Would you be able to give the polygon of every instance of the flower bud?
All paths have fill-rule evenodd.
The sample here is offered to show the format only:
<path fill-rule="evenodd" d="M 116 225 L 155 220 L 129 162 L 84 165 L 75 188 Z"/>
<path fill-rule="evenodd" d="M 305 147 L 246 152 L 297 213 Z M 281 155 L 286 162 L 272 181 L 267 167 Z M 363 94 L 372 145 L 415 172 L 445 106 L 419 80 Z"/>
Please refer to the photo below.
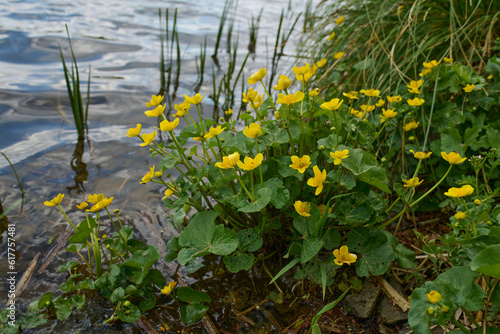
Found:
<path fill-rule="evenodd" d="M 415 137 L 413 136 L 411 136 L 407 139 L 410 141 L 414 141 L 415 139 Z"/>
<path fill-rule="evenodd" d="M 434 308 L 433 307 L 429 307 L 427 310 L 428 313 L 432 315 L 434 312 Z"/>
<path fill-rule="evenodd" d="M 129 307 L 131 304 L 131 302 L 127 300 L 126 301 L 125 300 L 123 304 L 125 307 Z"/>
<path fill-rule="evenodd" d="M 115 214 L 119 214 L 120 210 L 118 209 L 116 209 L 112 212 Z"/>
<path fill-rule="evenodd" d="M 335 127 L 331 127 L 330 130 L 333 132 L 335 132 L 336 128 Z"/>
<path fill-rule="evenodd" d="M 471 108 L 475 111 L 476 109 L 477 111 L 477 107 L 476 107 Z"/>
<path fill-rule="evenodd" d="M 248 114 L 251 114 L 251 110 L 246 110 L 247 115 Z"/>
<path fill-rule="evenodd" d="M 445 305 L 441 306 L 441 311 L 445 313 L 448 313 L 449 311 L 449 307 Z"/>
<path fill-rule="evenodd" d="M 491 220 L 487 220 L 489 221 L 486 221 L 486 224 L 490 226 L 493 224 Z"/>
<path fill-rule="evenodd" d="M 323 150 L 326 148 L 324 145 L 320 145 L 318 148 L 318 150 L 322 151 Z"/>
<path fill-rule="evenodd" d="M 331 120 L 327 120 L 325 123 L 326 126 L 331 126 Z"/>
<path fill-rule="evenodd" d="M 225 142 L 225 139 L 223 138 L 221 138 L 219 139 L 221 143 Z"/>
<path fill-rule="evenodd" d="M 131 313 L 131 310 L 125 310 L 127 311 L 124 313 L 129 314 Z"/>
<path fill-rule="evenodd" d="M 482 205 L 480 204 L 482 203 L 481 200 L 477 199 L 476 199 L 475 198 L 474 203 L 476 206 Z"/>
<path fill-rule="evenodd" d="M 274 114 L 275 118 L 278 119 L 280 118 L 280 112 L 278 111 L 277 110 Z"/>
<path fill-rule="evenodd" d="M 50 301 L 46 301 L 45 305 L 47 306 L 47 307 L 51 305 L 51 302 Z"/>
<path fill-rule="evenodd" d="M 381 162 L 384 163 L 388 160 L 384 157 L 382 159 L 381 157 Z"/>

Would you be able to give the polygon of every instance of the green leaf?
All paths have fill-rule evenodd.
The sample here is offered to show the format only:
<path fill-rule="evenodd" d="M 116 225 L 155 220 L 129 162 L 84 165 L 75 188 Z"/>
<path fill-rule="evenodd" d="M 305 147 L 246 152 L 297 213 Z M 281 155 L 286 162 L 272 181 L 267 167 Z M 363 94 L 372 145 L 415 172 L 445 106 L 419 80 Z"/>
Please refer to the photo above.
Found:
<path fill-rule="evenodd" d="M 347 224 L 358 224 L 367 222 L 370 218 L 373 213 L 373 209 L 369 207 L 366 205 L 358 205 L 345 216 Z"/>
<path fill-rule="evenodd" d="M 196 303 L 206 302 L 210 303 L 212 301 L 211 300 L 210 296 L 206 293 L 202 291 L 197 291 L 189 287 L 181 287 L 177 289 L 177 295 L 180 300 L 191 304 Z"/>
<path fill-rule="evenodd" d="M 496 244 L 488 247 L 480 251 L 473 259 L 470 265 L 472 270 L 488 275 L 495 278 L 500 279 L 500 245 Z"/>
<path fill-rule="evenodd" d="M 238 204 L 238 211 L 250 213 L 248 212 L 259 212 L 263 208 L 270 202 L 272 195 L 272 190 L 267 187 L 259 190 L 255 196 L 255 201 L 248 202 L 246 198 Z"/>
<path fill-rule="evenodd" d="M 254 252 L 261 248 L 263 244 L 263 240 L 260 236 L 260 231 L 256 227 L 251 229 L 247 229 L 238 231 L 239 245 L 239 250 L 243 252 L 245 251 Z"/>
<path fill-rule="evenodd" d="M 180 159 L 179 154 L 177 150 L 171 150 L 171 152 L 172 156 L 169 156 L 169 155 L 163 158 L 160 162 L 159 166 L 159 170 L 167 170 L 171 169 L 177 164 Z"/>
<path fill-rule="evenodd" d="M 118 309 L 117 308 L 116 313 L 121 321 L 131 323 L 136 321 L 140 319 L 141 315 L 141 311 L 140 310 L 136 305 L 131 303 L 125 312 L 123 309 Z M 131 311 L 129 312 L 127 314 L 127 311 Z"/>
<path fill-rule="evenodd" d="M 213 234 L 216 227 L 215 223 L 218 213 L 214 211 L 203 211 L 194 215 L 191 219 L 187 227 L 184 229 L 179 238 L 179 244 L 184 247 L 188 246 L 198 248 L 203 248 L 211 244 Z"/>
<path fill-rule="evenodd" d="M 390 264 L 394 259 L 394 252 L 386 235 L 382 231 L 373 229 L 363 228 L 359 228 L 349 234 L 346 244 L 350 252 L 354 253 L 359 257 L 355 263 L 357 275 L 362 276 L 367 276 L 371 273 L 373 275 L 382 275 L 386 271 Z"/>
<path fill-rule="evenodd" d="M 113 303 L 116 303 L 121 300 L 124 299 L 125 293 L 125 291 L 123 287 L 117 287 L 113 292 L 110 297 L 110 301 Z"/>
<path fill-rule="evenodd" d="M 455 266 L 451 268 L 444 273 L 441 274 L 436 278 L 435 283 L 440 285 L 445 290 L 443 294 L 448 296 L 453 299 L 453 302 L 471 311 L 479 311 L 484 305 L 484 292 L 482 288 L 474 283 L 475 279 L 479 277 L 479 273 L 474 272 L 468 267 Z"/>
<path fill-rule="evenodd" d="M 143 313 L 144 312 L 153 308 L 156 304 L 156 298 L 154 294 L 155 293 L 150 293 L 147 297 L 146 299 L 142 300 L 139 304 L 140 309 Z"/>
<path fill-rule="evenodd" d="M 380 190 L 387 193 L 391 193 L 388 187 L 388 182 L 385 169 L 376 165 L 376 160 L 369 153 L 359 149 L 349 149 L 349 157 L 343 160 L 341 165 L 349 170 L 362 181 L 374 186 Z M 344 148 L 343 146 L 339 146 L 339 150 Z"/>
<path fill-rule="evenodd" d="M 209 307 L 203 304 L 196 303 L 198 304 L 181 306 L 180 311 L 181 321 L 186 325 L 190 325 L 195 323 L 199 321 L 207 312 L 209 308 Z"/>
<path fill-rule="evenodd" d="M 89 236 L 92 232 L 93 230 L 89 228 L 81 228 L 83 229 L 79 230 L 68 239 L 68 242 L 72 244 L 85 244 L 87 241 Z"/>
<path fill-rule="evenodd" d="M 20 317 L 17 322 L 21 327 L 23 329 L 35 328 L 44 324 L 47 322 L 48 318 L 45 313 L 40 313 L 38 308 L 37 301 L 32 301 L 29 306 L 27 312 Z M 16 329 L 15 333 L 17 333 L 17 327 L 8 325 L 11 328 Z M 2 333 L 8 334 L 10 332 L 2 331 Z M 1 329 L 1 324 L 0 327 Z"/>
<path fill-rule="evenodd" d="M 395 250 L 395 254 L 396 260 L 399 266 L 404 269 L 409 269 L 414 268 L 416 267 L 415 256 L 415 252 L 414 252 L 400 244 L 398 244 Z"/>
<path fill-rule="evenodd" d="M 300 261 L 300 258 L 295 258 L 289 263 L 273 278 L 269 284 L 271 284 L 275 281 L 280 277 L 294 266 Z"/>
<path fill-rule="evenodd" d="M 79 265 L 79 262 L 77 261 L 71 260 L 61 265 L 56 269 L 55 273 L 67 272 Z"/>
<path fill-rule="evenodd" d="M 304 239 L 302 250 L 300 258 L 301 263 L 305 263 L 307 262 L 317 254 L 321 249 L 323 245 L 323 242 L 318 240 L 317 237 L 315 237 L 309 236 Z"/>
<path fill-rule="evenodd" d="M 241 253 L 239 253 L 235 252 L 238 254 L 234 254 L 227 256 L 224 257 L 223 260 L 226 265 L 227 269 L 231 272 L 236 273 L 242 270 L 248 270 L 252 267 L 255 258 L 253 254 Z"/>
<path fill-rule="evenodd" d="M 38 309 L 41 309 L 45 307 L 46 306 L 46 302 L 49 301 L 49 303 L 52 299 L 52 295 L 53 296 L 52 292 L 48 292 L 44 294 L 38 303 Z"/>
<path fill-rule="evenodd" d="M 453 129 L 448 129 L 442 132 L 441 137 L 441 151 L 447 152 L 454 151 L 461 152 L 462 150 L 462 140 L 459 131 L 455 128 L 451 128 Z"/>
<path fill-rule="evenodd" d="M 161 258 L 160 252 L 158 250 L 155 246 L 150 246 L 145 250 L 140 250 L 135 252 L 132 257 L 126 260 L 123 264 L 126 266 L 141 269 L 146 272 L 147 272 L 152 265 L 159 259 Z"/>
<path fill-rule="evenodd" d="M 342 295 L 338 297 L 335 301 L 329 303 L 322 308 L 313 318 L 311 322 L 312 325 L 314 325 L 318 322 L 321 315 L 335 307 L 345 296 L 350 289 L 350 287 L 345 291 L 344 291 Z"/>
<path fill-rule="evenodd" d="M 67 298 L 64 298 L 61 296 L 53 300 L 53 306 L 54 304 L 57 319 L 61 320 L 65 320 L 71 315 L 73 308 L 81 309 L 85 302 L 85 295 L 75 295 Z"/>

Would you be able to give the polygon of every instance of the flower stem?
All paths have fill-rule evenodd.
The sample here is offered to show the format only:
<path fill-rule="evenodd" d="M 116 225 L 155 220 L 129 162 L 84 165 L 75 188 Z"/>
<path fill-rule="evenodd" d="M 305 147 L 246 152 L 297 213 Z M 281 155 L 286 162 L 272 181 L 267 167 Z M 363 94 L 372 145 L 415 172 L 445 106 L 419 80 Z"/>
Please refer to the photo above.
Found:
<path fill-rule="evenodd" d="M 242 180 L 238 174 L 236 170 L 235 173 L 235 174 L 238 180 L 245 191 L 251 200 L 254 201 L 254 197 L 252 196 L 247 188 L 244 184 Z"/>
<path fill-rule="evenodd" d="M 409 207 L 412 207 L 418 203 L 424 198 L 428 195 L 436 188 L 442 183 L 447 176 L 451 170 L 453 166 L 451 163 L 450 166 L 446 173 L 445 174 L 434 186 L 418 199 L 414 202 L 409 205 Z"/>
<path fill-rule="evenodd" d="M 79 231 L 77 229 L 69 219 L 64 211 L 60 205 L 61 204 L 57 204 L 58 207 L 61 212 L 64 216 L 65 218 L 68 222 L 73 228 L 75 231 Z"/>

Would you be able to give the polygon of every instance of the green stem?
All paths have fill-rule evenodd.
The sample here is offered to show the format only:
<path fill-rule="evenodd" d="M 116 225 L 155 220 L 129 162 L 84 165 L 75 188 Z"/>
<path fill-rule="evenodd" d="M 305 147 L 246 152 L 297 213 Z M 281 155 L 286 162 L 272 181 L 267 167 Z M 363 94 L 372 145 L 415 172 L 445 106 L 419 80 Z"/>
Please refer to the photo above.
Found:
<path fill-rule="evenodd" d="M 57 205 L 58 207 L 61 212 L 64 216 L 65 218 L 68 222 L 73 228 L 75 231 L 79 231 L 77 229 L 69 219 L 66 214 L 62 208 L 58 203 Z"/>
<path fill-rule="evenodd" d="M 236 170 L 234 171 L 237 178 L 243 188 L 251 200 L 254 201 L 254 197 L 252 196 L 247 188 L 238 174 Z"/>
<path fill-rule="evenodd" d="M 277 110 L 276 105 L 275 105 L 273 100 L 262 80 L 260 80 L 261 83 L 268 97 L 271 102 L 271 105 L 272 103 L 274 109 Z"/>
<path fill-rule="evenodd" d="M 451 170 L 453 166 L 451 163 L 449 168 L 443 177 L 442 177 L 440 181 L 436 183 L 433 187 L 418 199 L 414 202 L 409 205 L 409 207 L 412 207 L 418 203 L 424 198 L 431 193 L 434 189 L 438 187 L 447 176 Z"/>
<path fill-rule="evenodd" d="M 260 175 L 261 187 L 263 187 L 263 178 L 262 169 L 262 165 L 259 165 L 259 171 Z M 255 141 L 257 153 L 258 154 L 260 153 L 259 150 L 257 138 L 255 138 Z"/>
<path fill-rule="evenodd" d="M 471 332 L 457 320 L 453 317 L 452 316 L 452 320 L 455 325 L 460 328 L 460 331 L 461 329 L 463 333 L 467 334 L 471 334 Z"/>

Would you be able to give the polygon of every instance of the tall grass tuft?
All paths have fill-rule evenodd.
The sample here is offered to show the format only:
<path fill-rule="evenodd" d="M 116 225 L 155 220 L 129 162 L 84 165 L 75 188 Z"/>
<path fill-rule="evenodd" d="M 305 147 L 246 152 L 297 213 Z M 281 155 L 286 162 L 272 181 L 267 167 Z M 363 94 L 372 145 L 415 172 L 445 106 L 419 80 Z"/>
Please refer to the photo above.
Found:
<path fill-rule="evenodd" d="M 165 14 L 165 27 L 163 29 L 161 9 L 159 9 L 160 35 L 161 50 L 160 53 L 160 76 L 161 86 L 158 95 L 166 95 L 166 100 L 169 105 L 174 98 L 178 87 L 181 67 L 181 57 L 180 46 L 177 28 L 177 9 L 175 9 L 173 19 L 171 31 L 170 29 L 169 20 L 169 11 L 167 7 Z M 174 61 L 174 48 L 176 52 L 176 73 L 174 78 L 172 78 Z M 173 96 L 171 100 L 170 96 L 170 87 L 173 82 Z"/>
<path fill-rule="evenodd" d="M 258 15 L 256 18 L 252 15 L 250 24 L 249 28 L 250 38 L 248 49 L 250 53 L 255 53 L 257 43 L 259 26 L 260 26 L 260 20 L 263 12 L 262 8 Z"/>
<path fill-rule="evenodd" d="M 68 96 L 69 98 L 75 124 L 79 137 L 81 138 L 85 137 L 85 129 L 88 131 L 87 123 L 90 93 L 90 83 L 91 69 L 89 64 L 89 74 L 87 84 L 87 93 L 85 107 L 84 106 L 80 89 L 80 83 L 79 72 L 76 59 L 73 50 L 68 28 L 66 24 L 67 35 L 72 58 L 71 71 L 67 68 L 61 47 L 59 47 L 60 51 L 60 56 L 62 61 Z"/>

